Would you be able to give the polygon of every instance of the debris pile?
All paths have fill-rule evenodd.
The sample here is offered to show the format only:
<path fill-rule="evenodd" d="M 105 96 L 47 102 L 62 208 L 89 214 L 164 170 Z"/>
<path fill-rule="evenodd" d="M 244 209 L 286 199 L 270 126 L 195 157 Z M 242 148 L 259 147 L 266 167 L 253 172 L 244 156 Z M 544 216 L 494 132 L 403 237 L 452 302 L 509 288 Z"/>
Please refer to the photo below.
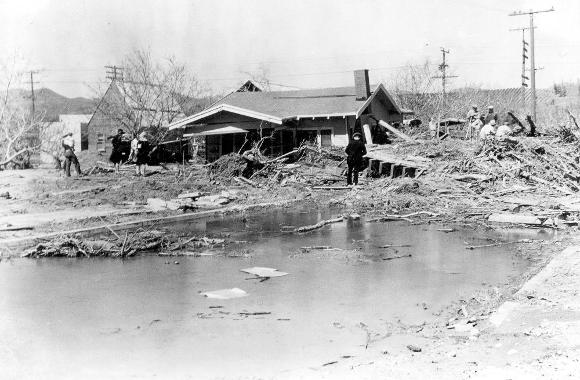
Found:
<path fill-rule="evenodd" d="M 188 255 L 184 250 L 193 249 L 205 249 L 220 246 L 224 247 L 225 239 L 194 236 L 190 237 L 181 237 L 157 230 L 137 231 L 120 236 L 114 232 L 116 239 L 98 240 L 85 239 L 78 236 L 60 236 L 47 242 L 38 244 L 33 248 L 25 252 L 22 257 L 34 258 L 51 257 L 116 257 L 121 258 L 132 257 L 139 253 L 157 250 L 165 250 L 157 254 L 161 256 L 169 256 Z"/>
<path fill-rule="evenodd" d="M 479 193 L 486 189 L 498 190 L 495 185 L 500 184 L 505 188 L 508 184 L 515 185 L 532 185 L 539 186 L 547 190 L 552 189 L 564 194 L 572 194 L 579 190 L 580 174 L 576 144 L 563 144 L 560 140 L 523 138 L 507 142 L 488 142 L 460 158 L 448 162 L 434 170 L 439 173 L 450 175 L 457 180 L 470 183 L 469 187 L 474 191 Z M 491 185 L 482 185 L 488 181 Z"/>
<path fill-rule="evenodd" d="M 241 176 L 247 165 L 247 161 L 239 154 L 235 153 L 232 153 L 222 156 L 215 161 L 208 165 L 209 173 L 211 177 L 215 178 L 215 177 L 223 179 Z"/>

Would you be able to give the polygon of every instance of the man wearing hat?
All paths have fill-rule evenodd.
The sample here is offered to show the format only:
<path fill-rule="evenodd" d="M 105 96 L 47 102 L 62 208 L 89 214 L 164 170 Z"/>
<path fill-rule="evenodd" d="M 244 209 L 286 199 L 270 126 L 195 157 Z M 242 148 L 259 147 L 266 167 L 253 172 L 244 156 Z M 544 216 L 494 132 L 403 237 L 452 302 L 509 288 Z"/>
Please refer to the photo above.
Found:
<path fill-rule="evenodd" d="M 488 112 L 485 117 L 484 122 L 485 126 L 486 125 L 490 124 L 491 120 L 494 120 L 497 124 L 498 117 L 496 113 L 494 112 L 494 108 L 493 106 L 489 106 L 488 108 Z"/>
<path fill-rule="evenodd" d="M 79 162 L 74 152 L 75 148 L 74 146 L 75 144 L 72 131 L 64 135 L 61 143 L 64 150 L 65 162 L 65 166 L 64 168 L 66 177 L 70 177 L 70 167 L 72 163 L 75 167 L 75 170 L 78 176 L 82 176 Z"/>
<path fill-rule="evenodd" d="M 366 148 L 364 144 L 361 140 L 362 136 L 360 132 L 355 132 L 352 137 L 352 139 L 349 143 L 345 150 L 347 154 L 347 163 L 348 167 L 347 174 L 347 185 L 358 185 L 358 174 L 359 170 L 363 163 L 363 156 L 367 153 Z"/>
<path fill-rule="evenodd" d="M 111 144 L 112 142 L 112 152 L 110 156 L 110 161 L 114 164 L 115 172 L 119 175 L 120 166 L 123 162 L 127 161 L 127 148 L 126 150 L 127 145 L 124 137 L 125 133 L 124 133 L 123 129 L 118 129 L 117 134 L 111 137 L 112 139 Z"/>

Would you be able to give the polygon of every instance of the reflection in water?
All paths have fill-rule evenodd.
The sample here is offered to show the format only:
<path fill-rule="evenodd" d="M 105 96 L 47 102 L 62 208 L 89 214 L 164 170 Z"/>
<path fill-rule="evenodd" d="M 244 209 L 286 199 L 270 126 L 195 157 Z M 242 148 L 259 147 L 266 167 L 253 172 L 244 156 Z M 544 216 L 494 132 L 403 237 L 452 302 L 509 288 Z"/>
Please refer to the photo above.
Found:
<path fill-rule="evenodd" d="M 361 322 L 380 332 L 387 322 L 399 319 L 406 323 L 418 323 L 435 319 L 433 313 L 452 301 L 470 294 L 480 288 L 482 283 L 499 284 L 525 270 L 527 263 L 510 252 L 508 247 L 470 251 L 464 249 L 465 243 L 492 238 L 534 238 L 532 233 L 524 231 L 505 236 L 491 232 L 484 235 L 469 231 L 445 234 L 430 226 L 409 226 L 403 223 L 367 223 L 351 220 L 302 235 L 280 232 L 281 226 L 302 226 L 338 215 L 332 211 L 302 213 L 297 211 L 275 210 L 252 216 L 234 216 L 171 226 L 193 234 L 228 235 L 230 240 L 246 240 L 250 258 L 228 258 L 223 256 L 166 258 L 150 255 L 123 261 L 110 259 L 73 259 L 15 260 L 0 263 L 0 364 L 3 372 L 18 378 L 73 378 L 182 377 L 187 374 L 197 378 L 209 377 L 268 376 L 287 370 L 319 365 L 365 344 L 366 334 L 358 327 Z M 239 270 L 251 266 L 277 267 L 291 275 L 259 283 Z M 198 292 L 235 287 L 243 288 L 249 297 L 224 301 L 202 298 Z M 347 251 L 298 253 L 301 246 L 327 245 Z M 409 258 L 382 260 L 385 254 L 410 254 Z M 384 244 L 412 244 L 394 249 L 378 248 Z"/>

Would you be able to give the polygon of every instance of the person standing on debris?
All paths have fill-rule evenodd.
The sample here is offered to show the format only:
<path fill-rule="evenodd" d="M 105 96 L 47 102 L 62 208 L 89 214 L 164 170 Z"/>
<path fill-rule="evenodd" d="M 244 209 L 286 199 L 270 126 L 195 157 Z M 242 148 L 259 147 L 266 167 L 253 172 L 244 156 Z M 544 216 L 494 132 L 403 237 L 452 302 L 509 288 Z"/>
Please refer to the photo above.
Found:
<path fill-rule="evenodd" d="M 496 113 L 494 112 L 494 108 L 493 106 L 489 106 L 488 108 L 488 112 L 485 117 L 484 122 L 485 125 L 490 124 L 491 120 L 494 120 L 497 124 L 498 117 Z"/>
<path fill-rule="evenodd" d="M 472 104 L 472 109 L 468 112 L 467 117 L 467 121 L 471 123 L 478 119 L 480 115 L 479 116 L 478 106 L 474 104 L 473 106 Z"/>
<path fill-rule="evenodd" d="M 478 110 L 478 106 L 474 104 L 473 106 L 472 104 L 472 109 L 468 112 L 467 117 L 467 128 L 466 139 L 472 139 L 474 135 L 474 127 L 475 127 L 474 123 L 476 123 L 479 119 L 480 115 Z M 475 136 L 477 136 L 477 132 L 476 131 Z"/>
<path fill-rule="evenodd" d="M 480 136 L 480 131 L 484 124 L 483 120 L 484 120 L 483 116 L 481 116 L 477 118 L 471 123 L 471 127 L 473 131 L 473 135 L 471 136 L 474 136 L 476 140 L 479 140 Z"/>
<path fill-rule="evenodd" d="M 145 176 L 145 171 L 147 164 L 149 160 L 150 146 L 148 141 L 146 137 L 146 133 L 142 131 L 139 135 L 137 143 L 135 156 L 136 168 L 136 176 Z"/>
<path fill-rule="evenodd" d="M 124 133 L 123 129 L 118 129 L 117 134 L 112 137 L 112 152 L 110 157 L 110 161 L 114 164 L 115 171 L 118 175 L 120 172 L 120 165 L 127 160 L 125 147 L 124 142 Z"/>
<path fill-rule="evenodd" d="M 75 170 L 78 177 L 82 175 L 79 162 L 74 152 L 75 148 L 74 145 L 75 145 L 73 136 L 72 131 L 63 136 L 62 142 L 62 146 L 64 150 L 65 162 L 64 168 L 66 177 L 70 177 L 70 167 L 72 163 L 75 167 Z"/>
<path fill-rule="evenodd" d="M 492 119 L 490 123 L 485 125 L 484 126 L 481 130 L 479 136 L 481 141 L 486 141 L 495 139 L 494 138 L 496 133 L 495 128 L 496 124 L 495 120 Z"/>
<path fill-rule="evenodd" d="M 350 141 L 345 150 L 347 154 L 347 185 L 358 185 L 358 173 L 363 163 L 363 156 L 367 153 L 365 145 L 361 140 L 362 136 L 358 131 L 353 134 L 353 139 Z"/>
<path fill-rule="evenodd" d="M 431 117 L 428 126 L 429 124 L 429 130 L 431 139 L 435 139 L 437 134 L 437 124 L 435 121 L 434 117 Z"/>

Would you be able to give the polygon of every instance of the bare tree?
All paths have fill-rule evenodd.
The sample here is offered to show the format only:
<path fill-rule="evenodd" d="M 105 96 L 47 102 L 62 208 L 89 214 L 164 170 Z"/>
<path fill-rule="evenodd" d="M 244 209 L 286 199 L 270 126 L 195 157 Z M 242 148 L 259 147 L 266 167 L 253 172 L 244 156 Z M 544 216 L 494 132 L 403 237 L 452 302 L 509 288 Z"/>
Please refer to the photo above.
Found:
<path fill-rule="evenodd" d="M 399 70 L 392 76 L 388 82 L 391 90 L 402 108 L 412 110 L 418 118 L 427 120 L 432 117 L 438 118 L 443 117 L 444 100 L 442 95 L 437 88 L 437 81 L 433 78 L 437 75 L 436 66 L 427 60 L 421 64 L 408 64 Z"/>
<path fill-rule="evenodd" d="M 41 147 L 40 141 L 45 124 L 42 113 L 32 114 L 31 110 L 14 101 L 11 97 L 14 86 L 21 82 L 21 75 L 17 73 L 14 64 L 11 68 L 3 64 L 2 71 L 7 75 L 3 80 L 2 100 L 0 106 L 0 168 L 5 168 L 9 166 L 20 168 L 26 168 L 30 166 L 30 159 L 31 155 L 38 152 Z"/>
<path fill-rule="evenodd" d="M 114 79 L 109 89 L 112 93 L 101 95 L 102 99 L 99 109 L 110 118 L 116 121 L 131 133 L 136 134 L 143 130 L 148 130 L 154 144 L 160 142 L 168 132 L 166 126 L 187 113 L 189 109 L 195 108 L 204 91 L 199 81 L 191 74 L 183 64 L 177 63 L 172 57 L 162 63 L 154 62 L 149 51 L 136 50 L 127 56 L 123 63 L 122 77 Z"/>

